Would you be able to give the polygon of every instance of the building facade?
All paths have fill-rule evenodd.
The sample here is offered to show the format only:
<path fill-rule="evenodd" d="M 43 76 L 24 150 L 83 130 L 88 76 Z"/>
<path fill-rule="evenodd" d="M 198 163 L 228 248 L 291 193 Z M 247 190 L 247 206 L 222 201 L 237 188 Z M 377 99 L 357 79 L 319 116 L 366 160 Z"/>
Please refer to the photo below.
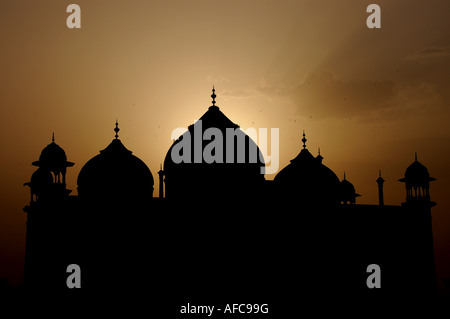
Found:
<path fill-rule="evenodd" d="M 269 182 L 261 172 L 265 165 L 262 157 L 251 158 L 252 152 L 261 153 L 255 143 L 215 105 L 215 94 L 213 89 L 213 102 L 204 115 L 173 143 L 158 174 L 160 188 L 159 197 L 153 197 L 154 177 L 145 164 L 121 143 L 117 121 L 113 141 L 84 165 L 78 176 L 78 196 L 66 188 L 66 170 L 75 164 L 68 161 L 65 152 L 54 141 L 44 148 L 38 161 L 32 163 L 38 168 L 26 185 L 30 187 L 31 201 L 24 209 L 27 214 L 25 285 L 28 291 L 75 295 L 86 294 L 147 296 L 158 305 L 167 305 L 173 309 L 186 300 L 226 300 L 243 297 L 249 303 L 267 299 L 274 303 L 285 303 L 284 310 L 289 309 L 285 300 L 297 300 L 306 294 L 311 298 L 394 294 L 428 294 L 436 291 L 431 214 L 431 208 L 436 204 L 430 200 L 429 182 L 434 180 L 426 168 L 415 159 L 400 181 L 406 184 L 406 201 L 398 206 L 384 205 L 382 174 L 378 177 L 379 203 L 375 205 L 356 205 L 357 194 L 354 186 L 345 177 L 341 182 L 334 172 L 324 165 L 324 159 L 319 153 L 316 157 L 308 150 L 305 132 L 299 154 Z M 237 148 L 229 149 L 225 140 L 222 152 L 214 153 L 215 162 L 196 158 L 196 146 L 203 153 L 210 143 L 202 139 L 200 146 L 190 143 L 211 128 L 223 133 L 225 137 L 243 141 L 246 150 L 242 156 Z M 81 270 L 81 289 L 70 289 L 67 285 L 67 266 L 77 264 Z M 374 264 L 381 269 L 381 289 L 368 287 L 368 267 Z M 172 155 L 174 147 L 185 161 L 178 164 Z M 181 143 L 192 146 L 190 150 L 180 147 Z M 227 156 L 234 159 L 233 163 L 226 162 Z M 225 135 L 229 128 L 235 135 Z"/>

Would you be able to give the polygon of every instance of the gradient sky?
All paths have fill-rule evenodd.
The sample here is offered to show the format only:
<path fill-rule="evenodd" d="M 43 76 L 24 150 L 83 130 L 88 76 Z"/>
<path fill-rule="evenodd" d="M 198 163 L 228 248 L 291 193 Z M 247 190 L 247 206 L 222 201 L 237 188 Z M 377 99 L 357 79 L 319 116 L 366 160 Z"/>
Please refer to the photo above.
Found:
<path fill-rule="evenodd" d="M 77 163 L 67 173 L 68 188 L 76 195 L 76 178 L 82 166 L 114 139 L 114 121 L 118 118 L 122 143 L 147 164 L 155 177 L 171 143 L 171 133 L 175 128 L 186 127 L 200 117 L 211 104 L 211 87 L 215 85 L 218 105 L 229 118 L 243 128 L 280 128 L 280 170 L 300 151 L 302 130 L 306 131 L 308 148 L 315 156 L 319 146 L 325 163 L 342 179 L 344 171 L 360 195 L 358 203 L 377 204 L 377 177 L 380 168 L 385 181 L 385 204 L 399 205 L 405 198 L 404 185 L 397 181 L 414 159 L 414 152 L 437 180 L 431 184 L 430 195 L 439 204 L 432 210 L 438 278 L 450 277 L 450 167 L 450 1 L 404 0 L 400 1 L 324 0 L 317 1 L 247 0 L 75 1 L 81 8 L 81 29 L 68 29 L 66 8 L 72 1 L 13 1 L 0 2 L 0 137 L 0 275 L 15 285 L 22 280 L 26 216 L 22 209 L 29 202 L 29 189 L 22 186 L 36 169 L 30 163 L 36 160 L 55 132 L 56 143 L 65 149 L 69 161 Z M 381 29 L 368 29 L 366 8 L 371 2 L 381 6 Z"/>

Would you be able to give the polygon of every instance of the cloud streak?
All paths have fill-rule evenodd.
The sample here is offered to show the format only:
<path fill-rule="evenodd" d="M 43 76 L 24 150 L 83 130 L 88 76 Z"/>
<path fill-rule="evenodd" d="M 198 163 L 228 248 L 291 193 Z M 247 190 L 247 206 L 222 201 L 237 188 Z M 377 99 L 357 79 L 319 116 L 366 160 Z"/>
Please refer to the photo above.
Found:
<path fill-rule="evenodd" d="M 429 46 L 421 49 L 406 57 L 405 60 L 410 61 L 420 61 L 439 58 L 446 57 L 450 56 L 450 49 L 447 47 L 443 47 Z"/>

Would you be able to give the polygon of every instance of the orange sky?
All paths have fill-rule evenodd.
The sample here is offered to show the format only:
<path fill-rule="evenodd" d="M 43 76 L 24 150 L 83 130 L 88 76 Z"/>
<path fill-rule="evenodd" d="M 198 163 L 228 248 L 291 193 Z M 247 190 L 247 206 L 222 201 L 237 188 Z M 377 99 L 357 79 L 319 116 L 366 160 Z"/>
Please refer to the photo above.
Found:
<path fill-rule="evenodd" d="M 15 1 L 0 2 L 0 32 L 2 44 L 0 64 L 0 140 L 2 152 L 0 159 L 0 277 L 6 277 L 13 283 L 20 283 L 23 264 L 26 215 L 21 210 L 29 201 L 28 189 L 22 186 L 35 170 L 31 162 L 38 159 L 41 149 L 51 142 L 51 133 L 55 131 L 56 143 L 65 149 L 69 161 L 77 163 L 67 172 L 68 187 L 76 192 L 76 177 L 84 163 L 108 145 L 114 136 L 114 122 L 118 117 L 122 142 L 148 165 L 155 177 L 171 143 L 171 131 L 178 127 L 186 127 L 200 117 L 211 104 L 211 87 L 215 85 L 218 105 L 229 118 L 243 128 L 280 128 L 280 170 L 300 151 L 302 130 L 306 130 L 308 147 L 315 156 L 319 146 L 325 163 L 342 179 L 344 171 L 360 195 L 359 203 L 377 204 L 377 176 L 380 168 L 385 180 L 385 203 L 399 205 L 405 198 L 404 186 L 397 181 L 414 158 L 414 151 L 437 180 L 431 184 L 431 198 L 439 204 L 432 210 L 438 272 L 441 277 L 450 277 L 450 213 L 448 157 L 450 153 L 450 6 L 448 1 L 405 0 L 401 1 L 322 0 L 318 1 L 255 0 L 101 1 L 75 1 L 81 8 L 82 29 L 68 29 L 66 8 L 70 1 Z M 366 6 L 375 2 L 381 6 L 382 29 L 366 28 Z"/>

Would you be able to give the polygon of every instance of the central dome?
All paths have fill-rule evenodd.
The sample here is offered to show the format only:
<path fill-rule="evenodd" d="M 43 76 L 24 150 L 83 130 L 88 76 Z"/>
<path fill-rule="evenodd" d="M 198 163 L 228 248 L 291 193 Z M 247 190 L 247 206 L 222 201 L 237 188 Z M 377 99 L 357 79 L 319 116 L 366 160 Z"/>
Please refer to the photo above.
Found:
<path fill-rule="evenodd" d="M 198 121 L 188 127 L 188 130 L 173 143 L 165 157 L 164 166 L 166 198 L 212 198 L 233 196 L 238 197 L 242 195 L 248 196 L 258 191 L 264 183 L 264 169 L 265 165 L 263 157 L 256 143 L 224 114 L 220 110 L 215 104 L 215 91 L 213 88 L 213 103 Z M 211 154 L 214 160 L 207 160 L 204 153 Z M 221 137 L 214 135 L 214 139 L 207 133 L 213 131 Z M 182 157 L 180 162 L 177 158 Z M 212 144 L 218 146 L 213 148 Z"/>
<path fill-rule="evenodd" d="M 145 163 L 137 157 L 133 155 L 131 151 L 126 148 L 118 138 L 117 133 L 116 138 L 103 150 L 84 165 L 78 176 L 78 192 L 81 198 L 92 200 L 103 200 L 108 199 L 116 201 L 139 201 L 151 198 L 153 193 L 154 180 L 151 172 Z M 116 132 L 119 130 L 116 122 Z"/>

